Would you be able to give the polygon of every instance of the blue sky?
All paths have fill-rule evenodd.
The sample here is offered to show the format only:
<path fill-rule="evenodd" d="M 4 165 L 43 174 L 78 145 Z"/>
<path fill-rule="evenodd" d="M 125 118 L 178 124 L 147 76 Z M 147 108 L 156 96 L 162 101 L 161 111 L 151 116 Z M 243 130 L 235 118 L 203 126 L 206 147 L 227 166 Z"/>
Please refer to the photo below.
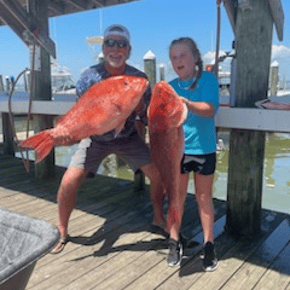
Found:
<path fill-rule="evenodd" d="M 172 70 L 169 65 L 168 52 L 168 46 L 173 39 L 182 36 L 190 36 L 196 41 L 203 56 L 212 56 L 215 49 L 216 27 L 216 0 L 204 0 L 200 1 L 184 0 L 143 0 L 126 4 L 85 12 L 50 18 L 50 35 L 57 45 L 58 62 L 70 70 L 76 81 L 83 69 L 95 63 L 94 54 L 91 47 L 86 43 L 86 38 L 101 35 L 106 27 L 113 23 L 120 23 L 128 27 L 131 33 L 132 45 L 133 49 L 130 60 L 131 64 L 143 69 L 143 58 L 146 52 L 150 49 L 156 56 L 157 65 L 164 64 L 166 79 L 172 78 Z M 9 27 L 0 27 L 0 37 L 1 41 L 0 52 L 1 57 L 0 68 L 0 73 L 5 76 L 17 75 L 25 68 L 29 66 L 29 50 Z M 285 16 L 284 33 L 284 40 L 279 43 L 275 28 L 273 34 L 273 60 L 277 60 L 280 65 L 280 77 L 290 80 L 290 33 L 289 29 L 290 7 L 288 0 L 282 1 Z M 220 48 L 224 51 L 230 51 L 233 39 L 233 33 L 224 6 L 221 4 L 221 41 Z M 97 44 L 93 48 L 96 54 L 101 50 Z M 209 63 L 210 57 L 204 59 Z"/>

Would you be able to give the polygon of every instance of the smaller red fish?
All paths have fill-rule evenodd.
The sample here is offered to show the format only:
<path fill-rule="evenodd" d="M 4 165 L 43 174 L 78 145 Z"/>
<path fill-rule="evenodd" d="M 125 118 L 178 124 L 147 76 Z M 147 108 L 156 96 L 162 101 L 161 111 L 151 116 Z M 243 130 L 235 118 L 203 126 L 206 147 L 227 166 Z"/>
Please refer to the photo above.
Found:
<path fill-rule="evenodd" d="M 184 150 L 184 140 L 183 123 L 187 116 L 187 108 L 181 99 L 170 85 L 163 81 L 161 81 L 154 86 L 151 100 L 148 112 L 148 121 L 152 161 L 158 170 L 161 176 L 162 182 L 164 184 L 169 200 L 169 204 L 168 225 L 170 226 L 176 222 L 180 222 L 181 216 L 179 209 L 181 208 L 181 202 L 179 186 L 181 173 L 180 166 Z M 172 205 L 178 205 L 178 208 L 174 208 Z"/>
<path fill-rule="evenodd" d="M 127 119 L 136 108 L 143 96 L 149 84 L 147 79 L 140 77 L 125 75 L 108 78 L 97 83 L 92 86 L 84 93 L 73 107 L 60 119 L 55 128 L 42 131 L 23 141 L 19 145 L 24 148 L 36 149 L 37 155 L 36 162 L 43 160 L 49 153 L 55 145 L 70 145 L 93 135 L 101 135 L 115 129 L 117 135 L 122 131 Z"/>

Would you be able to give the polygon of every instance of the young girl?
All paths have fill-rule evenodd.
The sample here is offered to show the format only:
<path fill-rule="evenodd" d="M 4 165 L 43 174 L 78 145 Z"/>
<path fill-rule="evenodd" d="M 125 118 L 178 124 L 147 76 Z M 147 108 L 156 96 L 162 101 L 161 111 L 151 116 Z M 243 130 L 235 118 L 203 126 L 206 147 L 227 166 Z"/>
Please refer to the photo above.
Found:
<path fill-rule="evenodd" d="M 193 171 L 195 190 L 204 236 L 203 266 L 205 271 L 212 271 L 216 269 L 218 264 L 214 249 L 213 225 L 214 219 L 213 213 L 212 190 L 216 160 L 216 134 L 214 116 L 219 106 L 218 82 L 214 74 L 203 70 L 203 63 L 198 49 L 194 41 L 186 36 L 172 41 L 169 52 L 172 65 L 178 77 L 169 83 L 175 90 L 179 96 L 181 96 L 189 111 L 188 116 L 184 124 L 185 144 L 185 150 L 181 165 L 181 181 L 180 188 L 185 201 L 190 171 Z M 182 247 L 181 242 L 170 239 L 169 244 L 169 250 L 168 263 L 172 265 L 180 263 L 181 258 L 179 248 Z"/>

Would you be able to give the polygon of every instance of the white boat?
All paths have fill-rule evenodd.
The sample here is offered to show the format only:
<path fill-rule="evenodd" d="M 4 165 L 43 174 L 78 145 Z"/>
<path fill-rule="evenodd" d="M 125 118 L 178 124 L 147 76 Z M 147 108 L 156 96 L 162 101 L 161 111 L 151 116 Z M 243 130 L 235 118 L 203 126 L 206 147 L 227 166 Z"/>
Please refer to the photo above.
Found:
<path fill-rule="evenodd" d="M 76 89 L 75 82 L 73 79 L 72 75 L 66 67 L 62 66 L 57 63 L 53 63 L 51 66 L 51 79 L 52 93 L 55 94 L 76 94 Z"/>

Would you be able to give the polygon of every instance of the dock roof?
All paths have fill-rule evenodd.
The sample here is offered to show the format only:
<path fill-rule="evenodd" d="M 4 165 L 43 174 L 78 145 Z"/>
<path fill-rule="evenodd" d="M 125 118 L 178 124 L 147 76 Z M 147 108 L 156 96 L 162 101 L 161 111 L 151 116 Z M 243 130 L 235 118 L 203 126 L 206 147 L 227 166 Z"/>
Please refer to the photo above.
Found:
<path fill-rule="evenodd" d="M 100 8 L 105 7 L 124 4 L 131 2 L 138 1 L 140 0 L 48 0 L 48 17 L 52 17 L 70 14 L 78 12 L 86 11 Z M 26 0 L 16 0 L 10 1 L 4 0 L 0 1 L 0 5 L 11 5 L 7 2 L 18 5 L 26 10 L 28 5 Z M 6 25 L 5 21 L 0 17 L 0 26 Z"/>
<path fill-rule="evenodd" d="M 0 26 L 7 25 L 27 44 L 29 44 L 30 39 L 34 38 L 38 44 L 45 48 L 47 52 L 55 58 L 56 56 L 55 45 L 49 36 L 46 30 L 42 24 L 43 19 L 58 16 L 87 11 L 95 9 L 137 1 L 140 0 L 47 0 L 47 7 L 46 3 L 39 1 L 39 3 L 26 0 L 0 0 Z M 33 11 L 36 9 L 42 12 L 35 13 L 28 13 L 30 5 Z M 38 6 L 42 6 L 41 11 L 39 7 L 35 7 Z M 39 17 L 39 13 L 41 13 L 41 17 Z"/>

